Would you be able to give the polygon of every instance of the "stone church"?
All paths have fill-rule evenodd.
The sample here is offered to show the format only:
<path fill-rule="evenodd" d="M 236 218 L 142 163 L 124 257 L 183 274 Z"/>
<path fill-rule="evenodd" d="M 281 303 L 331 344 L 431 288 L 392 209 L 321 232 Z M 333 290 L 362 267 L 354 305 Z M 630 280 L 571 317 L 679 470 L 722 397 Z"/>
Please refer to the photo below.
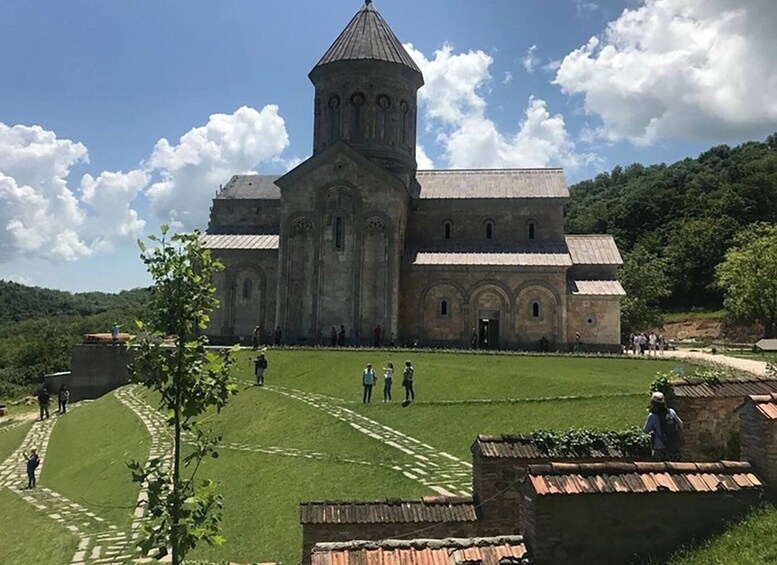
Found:
<path fill-rule="evenodd" d="M 308 75 L 315 88 L 313 155 L 284 176 L 234 175 L 213 200 L 208 228 L 201 241 L 227 267 L 216 278 L 220 308 L 213 313 L 209 334 L 213 342 L 248 340 L 255 325 L 261 326 L 264 342 L 275 327 L 281 327 L 284 344 L 329 343 L 331 329 L 345 326 L 348 344 L 371 344 L 380 325 L 383 344 L 435 346 L 498 348 L 570 350 L 578 336 L 587 350 L 620 350 L 620 301 L 625 294 L 616 274 L 622 259 L 611 235 L 564 235 L 563 207 L 570 194 L 561 169 L 416 170 L 417 91 L 424 83 L 422 73 L 377 10 L 368 0 Z"/>

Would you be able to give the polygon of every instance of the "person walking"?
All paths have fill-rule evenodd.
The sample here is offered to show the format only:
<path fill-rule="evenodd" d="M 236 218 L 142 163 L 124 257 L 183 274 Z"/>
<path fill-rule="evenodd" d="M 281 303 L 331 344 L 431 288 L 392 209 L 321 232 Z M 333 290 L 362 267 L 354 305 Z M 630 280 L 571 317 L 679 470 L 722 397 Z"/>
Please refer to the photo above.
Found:
<path fill-rule="evenodd" d="M 262 352 L 254 362 L 256 379 L 257 386 L 263 386 L 264 382 L 264 373 L 268 367 L 268 363 L 265 356 Z"/>
<path fill-rule="evenodd" d="M 405 389 L 405 402 L 410 402 L 411 400 L 415 400 L 414 383 L 414 369 L 412 365 L 411 361 L 407 360 L 405 364 L 403 375 L 403 379 L 402 384 Z"/>
<path fill-rule="evenodd" d="M 252 333 L 252 348 L 253 350 L 257 350 L 259 345 L 261 332 L 260 327 L 259 325 L 256 325 L 253 330 Z"/>
<path fill-rule="evenodd" d="M 391 402 L 392 398 L 391 395 L 391 391 L 393 380 L 393 376 L 394 370 L 393 365 L 390 361 L 384 369 L 384 379 L 383 398 L 383 402 Z"/>
<path fill-rule="evenodd" d="M 336 347 L 337 345 L 337 341 L 338 337 L 337 330 L 335 326 L 331 326 L 330 337 L 330 343 L 331 347 Z"/>
<path fill-rule="evenodd" d="M 374 331 L 374 347 L 379 348 L 381 347 L 382 337 L 382 329 L 380 325 L 377 325 Z"/>
<path fill-rule="evenodd" d="M 70 392 L 64 383 L 60 387 L 58 393 L 58 408 L 57 412 L 61 414 L 66 413 L 67 405 L 69 401 L 70 397 Z"/>
<path fill-rule="evenodd" d="M 31 450 L 29 457 L 26 452 L 22 452 L 26 462 L 26 468 L 28 479 L 28 483 L 26 489 L 32 489 L 36 487 L 36 481 L 35 472 L 40 463 L 40 459 L 35 448 Z"/>
<path fill-rule="evenodd" d="M 370 403 L 371 399 L 372 390 L 376 380 L 375 372 L 371 364 L 367 364 L 362 376 L 363 386 L 364 390 L 363 397 L 363 403 Z"/>
<path fill-rule="evenodd" d="M 682 434 L 683 422 L 673 409 L 667 407 L 664 394 L 660 392 L 653 392 L 651 396 L 651 405 L 648 417 L 643 428 L 644 432 L 651 436 L 652 451 L 654 460 L 659 461 L 676 461 L 680 459 L 682 444 Z"/>
<path fill-rule="evenodd" d="M 282 332 L 280 326 L 277 326 L 273 334 L 273 339 L 274 345 L 278 346 L 281 344 L 282 336 Z"/>
<path fill-rule="evenodd" d="M 40 414 L 40 420 L 44 420 L 44 413 L 47 420 L 49 417 L 49 413 L 50 395 L 44 386 L 37 395 L 37 399 L 39 404 Z"/>
<path fill-rule="evenodd" d="M 652 331 L 651 331 L 648 338 L 649 352 L 649 356 L 656 356 L 657 343 L 658 343 L 656 334 Z"/>

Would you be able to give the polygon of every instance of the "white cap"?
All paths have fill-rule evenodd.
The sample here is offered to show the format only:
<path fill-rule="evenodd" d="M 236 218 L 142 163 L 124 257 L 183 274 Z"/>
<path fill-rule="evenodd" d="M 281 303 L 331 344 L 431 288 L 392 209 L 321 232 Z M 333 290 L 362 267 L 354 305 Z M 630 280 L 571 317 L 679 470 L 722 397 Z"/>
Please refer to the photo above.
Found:
<path fill-rule="evenodd" d="M 651 402 L 654 402 L 662 404 L 665 403 L 665 398 L 664 393 L 656 391 L 658 392 L 653 392 L 651 396 Z"/>

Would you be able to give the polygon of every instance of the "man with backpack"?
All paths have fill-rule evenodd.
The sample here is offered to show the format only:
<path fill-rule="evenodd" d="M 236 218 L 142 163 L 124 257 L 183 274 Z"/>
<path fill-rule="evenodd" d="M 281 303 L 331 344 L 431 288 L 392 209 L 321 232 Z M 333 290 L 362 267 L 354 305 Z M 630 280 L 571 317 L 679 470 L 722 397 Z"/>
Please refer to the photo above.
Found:
<path fill-rule="evenodd" d="M 660 392 L 652 392 L 650 412 L 643 429 L 651 436 L 653 458 L 658 461 L 679 461 L 682 447 L 682 436 L 683 422 L 672 408 L 667 408 L 664 394 Z"/>
<path fill-rule="evenodd" d="M 49 413 L 50 395 L 44 386 L 40 391 L 37 396 L 40 412 L 40 420 L 44 420 L 44 414 L 46 419 L 50 418 L 49 417 Z"/>

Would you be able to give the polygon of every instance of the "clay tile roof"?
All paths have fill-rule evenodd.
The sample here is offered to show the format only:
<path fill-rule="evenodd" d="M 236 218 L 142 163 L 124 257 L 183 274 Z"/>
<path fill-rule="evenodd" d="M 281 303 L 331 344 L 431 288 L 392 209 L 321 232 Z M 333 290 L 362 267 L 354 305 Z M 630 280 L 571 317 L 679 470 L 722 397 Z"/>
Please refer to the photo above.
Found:
<path fill-rule="evenodd" d="M 462 169 L 458 170 L 419 170 L 416 175 L 420 199 L 503 199 L 568 198 L 569 192 L 562 169 Z"/>
<path fill-rule="evenodd" d="M 440 245 L 411 249 L 405 254 L 405 261 L 410 264 L 418 266 L 450 265 L 471 266 L 552 266 L 567 267 L 572 265 L 567 251 L 561 246 L 538 244 L 532 246 L 499 244 L 475 244 L 469 245 L 451 244 Z"/>
<path fill-rule="evenodd" d="M 207 249 L 230 250 L 277 250 L 279 247 L 279 236 L 274 234 L 249 234 L 245 235 L 225 234 L 204 234 L 200 236 L 200 241 L 203 247 Z"/>
<path fill-rule="evenodd" d="M 371 3 L 366 3 L 353 18 L 317 64 L 316 68 L 335 62 L 347 60 L 373 60 L 399 64 L 421 73 L 418 67 L 389 26 Z"/>
<path fill-rule="evenodd" d="M 578 265 L 621 265 L 623 261 L 613 237 L 609 235 L 567 235 L 565 238 L 573 264 Z"/>
<path fill-rule="evenodd" d="M 387 499 L 382 501 L 361 502 L 313 501 L 300 503 L 300 523 L 305 524 L 347 524 L 370 523 L 410 523 L 463 522 L 476 521 L 475 506 L 471 497 L 427 497 L 420 500 Z"/>
<path fill-rule="evenodd" d="M 616 280 L 571 280 L 568 285 L 570 294 L 584 296 L 625 296 L 626 293 L 620 282 Z"/>
<path fill-rule="evenodd" d="M 226 183 L 218 194 L 216 199 L 248 199 L 277 200 L 281 198 L 280 189 L 275 183 L 279 176 L 277 175 L 263 175 L 253 174 L 251 175 L 235 175 Z"/>
<path fill-rule="evenodd" d="M 758 411 L 768 420 L 777 420 L 777 393 L 773 392 L 769 394 L 759 395 L 753 395 L 749 396 L 749 400 L 753 403 Z"/>
<path fill-rule="evenodd" d="M 700 379 L 688 378 L 672 382 L 673 394 L 678 397 L 703 398 L 716 397 L 744 397 L 771 394 L 777 392 L 777 379 L 762 377 L 750 377 L 741 379 L 722 379 L 717 383 L 709 383 Z"/>
<path fill-rule="evenodd" d="M 479 435 L 470 448 L 472 453 L 478 453 L 485 458 L 509 458 L 532 459 L 558 459 L 559 457 L 541 450 L 535 445 L 530 437 L 519 435 L 507 435 Z M 622 452 L 614 450 L 605 452 L 594 451 L 584 456 L 591 459 L 604 458 L 609 459 L 626 457 Z"/>
<path fill-rule="evenodd" d="M 671 492 L 714 492 L 720 490 L 734 491 L 754 489 L 763 489 L 764 485 L 753 472 L 749 463 L 721 461 L 706 463 L 639 462 L 635 463 L 614 462 L 594 464 L 583 463 L 573 464 L 530 465 L 527 469 L 527 480 L 538 496 L 583 494 L 588 493 L 647 493 L 664 491 Z"/>
<path fill-rule="evenodd" d="M 352 564 L 367 565 L 475 565 L 500 565 L 528 563 L 526 548 L 522 536 L 497 536 L 499 537 L 428 539 L 365 541 L 358 541 L 315 544 L 311 554 L 312 565 L 348 565 Z"/>

